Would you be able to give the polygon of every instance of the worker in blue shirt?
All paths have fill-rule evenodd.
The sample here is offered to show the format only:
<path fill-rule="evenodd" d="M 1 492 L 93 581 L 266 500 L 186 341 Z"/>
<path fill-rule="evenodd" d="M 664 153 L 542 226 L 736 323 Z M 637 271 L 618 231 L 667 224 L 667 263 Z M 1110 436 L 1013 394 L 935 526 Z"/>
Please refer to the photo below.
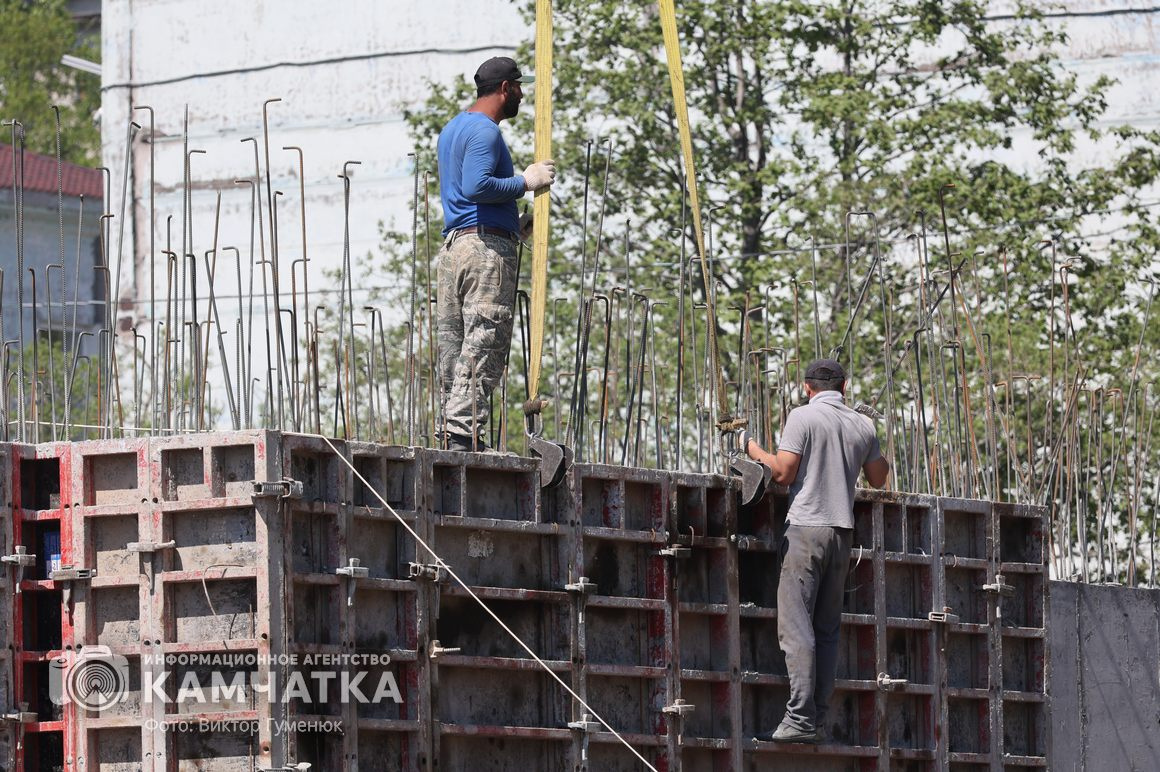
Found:
<path fill-rule="evenodd" d="M 437 148 L 441 196 L 445 219 L 444 240 L 437 263 L 438 369 L 442 400 L 443 423 L 440 433 L 444 448 L 463 451 L 486 451 L 482 432 L 489 413 L 490 394 L 502 376 L 511 340 L 517 280 L 517 248 L 522 230 L 516 202 L 526 194 L 552 185 L 556 167 L 550 158 L 533 163 L 516 176 L 510 153 L 499 129 L 499 122 L 516 116 L 523 98 L 522 85 L 534 79 L 522 74 L 512 58 L 496 57 L 485 61 L 474 75 L 478 95 L 473 105 L 450 120 L 439 136 Z"/>

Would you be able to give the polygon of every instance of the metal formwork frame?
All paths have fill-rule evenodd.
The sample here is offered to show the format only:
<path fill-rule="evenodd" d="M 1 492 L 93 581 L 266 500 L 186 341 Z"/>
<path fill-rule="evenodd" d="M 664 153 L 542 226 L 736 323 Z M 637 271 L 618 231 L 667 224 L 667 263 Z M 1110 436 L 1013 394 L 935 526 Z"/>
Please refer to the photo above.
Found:
<path fill-rule="evenodd" d="M 320 437 L 257 432 L 9 447 L 13 543 L 34 549 L 47 528 L 61 528 L 60 561 L 95 575 L 25 576 L 11 606 L 14 704 L 18 707 L 51 656 L 108 644 L 122 656 L 244 650 L 268 654 L 389 653 L 405 703 L 396 709 L 272 703 L 183 715 L 258 719 L 252 763 L 262 767 L 305 761 L 327 769 L 467 770 L 487 763 L 586 770 L 636 769 L 640 764 L 598 720 L 548 678 L 439 566 L 442 558 L 588 703 L 659 770 L 1022 769 L 1047 766 L 1044 511 L 1040 508 L 898 493 L 859 491 L 832 742 L 822 746 L 776 746 L 750 739 L 776 722 L 788 681 L 776 642 L 776 582 L 786 499 L 778 488 L 754 505 L 740 507 L 734 480 L 718 476 L 574 463 L 558 488 L 541 489 L 536 459 L 340 442 L 340 459 Z M 22 724 L 24 736 L 58 734 L 65 760 L 100 767 L 103 733 L 123 740 L 140 731 L 141 769 L 176 770 L 179 750 L 174 736 L 141 728 L 142 720 L 172 718 L 173 704 L 152 702 L 126 714 L 95 715 L 66 705 L 59 719 Z M 202 607 L 203 582 L 209 595 L 252 585 L 253 608 L 241 614 L 254 629 L 234 629 Z M 61 607 L 59 648 L 46 650 L 27 623 L 46 600 Z M 308 729 L 274 732 L 278 722 L 341 718 L 343 734 L 327 739 Z M 440 557 L 417 546 L 396 518 L 402 518 Z M 164 667 L 163 659 L 139 666 L 143 683 Z M 26 762 L 26 743 L 12 743 L 18 768 Z M 291 675 L 286 666 L 271 675 L 279 685 Z"/>

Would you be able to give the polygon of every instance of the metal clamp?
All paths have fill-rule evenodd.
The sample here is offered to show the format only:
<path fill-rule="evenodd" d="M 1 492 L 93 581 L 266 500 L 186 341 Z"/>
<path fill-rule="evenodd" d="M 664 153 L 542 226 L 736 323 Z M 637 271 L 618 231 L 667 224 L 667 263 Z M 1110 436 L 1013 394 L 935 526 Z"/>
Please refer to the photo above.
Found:
<path fill-rule="evenodd" d="M 177 547 L 175 539 L 164 542 L 129 542 L 125 547 L 129 551 L 141 553 L 151 553 L 166 549 L 173 549 Z"/>
<path fill-rule="evenodd" d="M 53 581 L 84 581 L 91 580 L 96 574 L 96 570 L 89 568 L 80 568 L 70 565 L 66 565 L 58 569 L 50 572 L 49 579 Z"/>
<path fill-rule="evenodd" d="M 886 673 L 882 672 L 877 674 L 876 683 L 878 688 L 883 691 L 897 691 L 902 689 L 909 683 L 908 679 L 896 678 L 891 677 Z"/>
<path fill-rule="evenodd" d="M 353 607 L 356 587 L 354 580 L 361 578 L 365 578 L 369 576 L 369 568 L 361 566 L 361 561 L 357 558 L 349 558 L 347 566 L 336 568 L 335 573 L 339 576 L 346 576 L 349 580 L 347 586 L 347 603 L 348 607 Z"/>
<path fill-rule="evenodd" d="M 3 720 L 22 724 L 38 722 L 38 714 L 33 711 L 28 711 L 29 703 L 21 702 L 16 710 L 5 712 L 1 717 Z"/>
<path fill-rule="evenodd" d="M 580 594 L 583 595 L 596 593 L 597 585 L 586 577 L 582 575 L 576 583 L 567 583 L 564 588 L 567 592 Z"/>
<path fill-rule="evenodd" d="M 681 698 L 677 698 L 673 704 L 666 706 L 662 708 L 662 713 L 669 715 L 675 715 L 681 717 L 695 710 L 695 705 L 687 702 Z"/>
<path fill-rule="evenodd" d="M 728 538 L 736 545 L 739 550 L 745 551 L 759 549 L 765 545 L 765 542 L 761 539 L 751 535 L 745 535 L 733 534 Z"/>
<path fill-rule="evenodd" d="M 412 580 L 427 580 L 439 583 L 444 583 L 448 582 L 450 577 L 446 567 L 440 565 L 411 562 L 408 565 L 408 578 Z"/>
<path fill-rule="evenodd" d="M 253 481 L 253 498 L 259 498 L 276 497 L 286 499 L 301 499 L 304 494 L 304 484 L 300 481 L 287 478 L 279 481 Z"/>
<path fill-rule="evenodd" d="M 428 651 L 430 659 L 435 659 L 444 654 L 457 654 L 461 652 L 461 647 L 443 647 L 437 639 L 431 641 L 429 645 Z"/>
<path fill-rule="evenodd" d="M 958 623 L 960 619 L 959 615 L 954 614 L 950 607 L 944 607 L 943 611 L 932 611 L 928 613 L 927 620 L 935 623 L 950 624 Z"/>
<path fill-rule="evenodd" d="M 592 716 L 588 713 L 584 713 L 579 721 L 569 722 L 567 726 L 572 730 L 576 730 L 584 732 L 593 732 L 600 731 L 602 725 L 598 722 L 591 720 Z"/>
<path fill-rule="evenodd" d="M 8 555 L 0 556 L 0 563 L 9 564 L 19 567 L 31 567 L 35 565 L 36 561 L 36 555 L 27 553 L 27 547 L 18 544 L 15 548 L 15 553 Z"/>
<path fill-rule="evenodd" d="M 1005 583 L 1004 576 L 1000 573 L 996 573 L 994 582 L 983 584 L 981 589 L 985 592 L 995 594 L 1001 596 L 1013 596 L 1015 592 L 1015 586 Z"/>
<path fill-rule="evenodd" d="M 670 545 L 669 547 L 659 550 L 656 554 L 663 557 L 668 557 L 676 559 L 686 559 L 691 557 L 692 553 L 692 548 L 681 545 Z"/>

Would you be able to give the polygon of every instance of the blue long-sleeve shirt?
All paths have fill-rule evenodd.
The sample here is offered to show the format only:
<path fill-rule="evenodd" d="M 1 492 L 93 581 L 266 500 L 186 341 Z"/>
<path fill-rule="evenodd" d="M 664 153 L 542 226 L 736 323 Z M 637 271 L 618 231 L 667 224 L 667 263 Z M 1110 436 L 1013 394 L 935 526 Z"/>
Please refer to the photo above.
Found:
<path fill-rule="evenodd" d="M 510 153 L 496 123 L 483 113 L 462 112 L 449 121 L 439 137 L 437 149 L 441 195 L 445 219 L 444 234 L 456 229 L 478 225 L 503 229 L 518 234 L 519 222 L 516 202 L 526 192 L 523 175 L 515 175 Z"/>

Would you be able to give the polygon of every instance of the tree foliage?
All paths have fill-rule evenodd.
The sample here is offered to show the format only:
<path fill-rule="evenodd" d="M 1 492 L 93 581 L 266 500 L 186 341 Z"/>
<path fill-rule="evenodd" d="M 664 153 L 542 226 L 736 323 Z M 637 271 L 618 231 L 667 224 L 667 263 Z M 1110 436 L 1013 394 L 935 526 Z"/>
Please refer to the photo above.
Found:
<path fill-rule="evenodd" d="M 60 106 L 62 130 L 60 141 L 62 157 L 67 161 L 84 165 L 95 165 L 100 155 L 100 134 L 93 116 L 100 104 L 99 77 L 64 66 L 60 60 L 66 53 L 97 61 L 100 53 L 96 45 L 81 38 L 63 0 L 0 0 L 0 115 L 6 120 L 16 119 L 24 126 L 26 149 L 52 156 L 56 151 L 55 119 L 50 106 Z M 0 140 L 11 141 L 6 128 Z"/>
<path fill-rule="evenodd" d="M 885 388 L 885 362 L 897 359 L 916 329 L 929 327 L 935 365 L 923 358 L 928 380 L 953 346 L 962 346 L 963 385 L 979 396 L 985 372 L 1006 385 L 1028 375 L 1002 426 L 1010 458 L 1001 487 L 1011 490 L 1020 463 L 1045 474 L 1071 440 L 1061 429 L 1070 388 L 1082 371 L 1085 389 L 1140 386 L 1155 378 L 1160 327 L 1142 314 L 1160 240 L 1154 197 L 1160 168 L 1160 132 L 1108 123 L 1109 78 L 1083 79 L 1060 64 L 1068 33 L 1031 2 L 1014 2 L 1002 17 L 988 17 L 988 4 L 971 0 L 788 0 L 784 2 L 705 0 L 679 3 L 678 18 L 703 214 L 709 223 L 726 368 L 737 381 L 744 347 L 782 346 L 790 361 L 812 359 L 815 311 L 822 354 L 852 332 L 840 355 L 851 365 L 857 396 L 868 401 Z M 580 268 L 602 251 L 598 291 L 625 284 L 669 301 L 652 320 L 658 330 L 677 331 L 675 292 L 682 252 L 692 252 L 676 123 L 655 3 L 648 0 L 558 0 L 554 4 L 553 154 L 562 173 L 553 187 L 551 292 L 576 303 Z M 440 127 L 472 98 L 464 80 L 436 85 L 426 105 L 408 114 L 421 168 L 434 168 L 433 150 Z M 531 110 L 503 127 L 517 161 L 530 160 Z M 913 357 L 890 385 L 900 402 L 916 397 Z M 749 340 L 735 342 L 741 309 L 763 306 Z M 658 362 L 674 362 L 676 335 L 664 334 L 654 340 Z M 977 401 L 970 440 L 982 447 L 987 430 Z M 671 365 L 655 373 L 663 395 L 675 390 Z M 1099 416 L 1095 436 L 1130 420 Z M 659 418 L 671 430 L 676 408 L 661 401 Z M 535 50 L 528 44 L 516 57 L 530 66 Z M 535 3 L 519 0 L 530 26 Z M 926 313 L 939 292 L 944 295 L 936 316 Z M 1146 399 L 1130 421 L 1155 409 Z M 687 397 L 685 412 L 709 401 Z"/>

